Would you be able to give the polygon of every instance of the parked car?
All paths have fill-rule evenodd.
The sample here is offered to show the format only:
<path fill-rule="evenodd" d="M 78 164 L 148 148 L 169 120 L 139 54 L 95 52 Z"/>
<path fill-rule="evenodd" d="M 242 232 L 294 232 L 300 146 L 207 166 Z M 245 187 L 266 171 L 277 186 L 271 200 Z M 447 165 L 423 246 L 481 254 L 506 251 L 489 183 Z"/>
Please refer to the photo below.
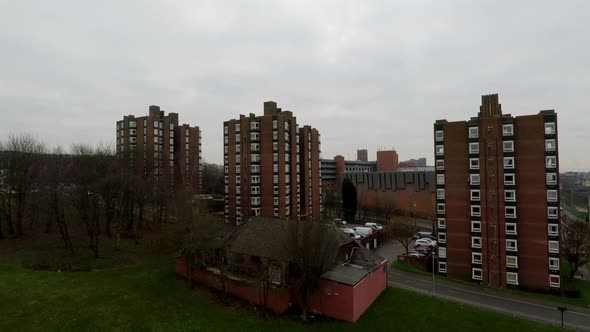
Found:
<path fill-rule="evenodd" d="M 432 233 L 433 232 L 417 232 L 414 236 L 414 238 L 415 240 L 425 238 L 429 238 L 434 237 Z"/>
<path fill-rule="evenodd" d="M 437 245 L 437 242 L 428 238 L 422 238 L 415 241 L 415 244 L 423 245 L 427 245 L 428 246 L 433 247 Z"/>
<path fill-rule="evenodd" d="M 353 230 L 358 233 L 360 236 L 365 237 L 369 236 L 373 231 L 373 228 L 369 227 L 364 227 L 361 226 L 353 228 L 355 229 Z"/>
<path fill-rule="evenodd" d="M 338 226 L 342 227 L 346 227 L 347 223 L 347 222 L 339 218 L 335 218 L 334 221 L 334 223 Z"/>
<path fill-rule="evenodd" d="M 381 224 L 377 223 L 376 223 L 369 222 L 365 223 L 365 226 L 373 228 L 375 230 L 379 230 L 383 229 L 383 226 Z"/>
<path fill-rule="evenodd" d="M 424 254 L 419 252 L 411 251 L 410 251 L 407 256 L 409 257 L 413 257 L 422 258 L 426 255 Z"/>
<path fill-rule="evenodd" d="M 361 237 L 356 231 L 350 228 L 342 228 L 343 232 L 347 234 L 354 239 L 360 239 Z"/>

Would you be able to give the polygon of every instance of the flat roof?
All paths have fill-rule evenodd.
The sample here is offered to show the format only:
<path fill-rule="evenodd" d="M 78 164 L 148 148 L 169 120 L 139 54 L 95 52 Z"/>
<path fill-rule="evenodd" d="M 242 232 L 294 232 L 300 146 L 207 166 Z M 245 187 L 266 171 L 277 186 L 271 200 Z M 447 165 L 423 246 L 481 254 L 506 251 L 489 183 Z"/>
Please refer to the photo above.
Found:
<path fill-rule="evenodd" d="M 363 267 L 350 264 L 342 264 L 337 266 L 331 270 L 323 274 L 322 277 L 324 279 L 329 280 L 348 285 L 354 286 L 367 276 L 370 272 L 369 270 Z"/>

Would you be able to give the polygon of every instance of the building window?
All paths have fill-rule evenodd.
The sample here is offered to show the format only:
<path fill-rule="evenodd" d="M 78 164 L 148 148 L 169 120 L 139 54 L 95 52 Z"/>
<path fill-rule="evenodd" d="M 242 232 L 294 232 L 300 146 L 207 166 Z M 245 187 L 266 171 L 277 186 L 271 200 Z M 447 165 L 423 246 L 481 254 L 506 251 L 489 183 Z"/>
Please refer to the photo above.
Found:
<path fill-rule="evenodd" d="M 279 193 L 279 188 L 278 186 L 274 186 L 273 189 L 273 193 L 274 195 L 278 195 Z"/>
<path fill-rule="evenodd" d="M 469 153 L 472 154 L 478 154 L 479 152 L 479 143 L 469 143 Z"/>
<path fill-rule="evenodd" d="M 559 228 L 557 224 L 549 224 L 548 227 L 548 235 L 551 236 L 558 236 L 559 234 Z"/>
<path fill-rule="evenodd" d="M 470 127 L 468 128 L 469 132 L 469 138 L 478 138 L 479 128 L 477 127 Z"/>
<path fill-rule="evenodd" d="M 241 169 L 241 166 L 240 165 L 236 165 L 236 173 L 240 173 Z"/>
<path fill-rule="evenodd" d="M 507 284 L 518 285 L 518 273 L 512 272 L 507 272 L 506 275 L 506 280 Z"/>
<path fill-rule="evenodd" d="M 547 173 L 546 176 L 546 184 L 549 185 L 556 185 L 557 183 L 557 174 L 555 173 Z"/>
<path fill-rule="evenodd" d="M 443 203 L 438 203 L 437 206 L 437 212 L 440 214 L 444 214 L 445 212 L 445 204 Z"/>
<path fill-rule="evenodd" d="M 446 222 L 445 218 L 438 218 L 438 228 L 441 229 L 445 229 L 446 227 Z"/>
<path fill-rule="evenodd" d="M 445 200 L 445 190 L 443 189 L 437 189 L 437 199 L 443 200 L 444 198 Z"/>
<path fill-rule="evenodd" d="M 506 206 L 505 209 L 505 217 L 508 218 L 516 218 L 516 207 L 512 206 Z"/>
<path fill-rule="evenodd" d="M 252 184 L 256 184 L 260 183 L 260 176 L 254 175 L 255 176 L 251 176 L 251 182 Z"/>
<path fill-rule="evenodd" d="M 547 156 L 546 159 L 546 167 L 549 168 L 556 168 L 556 157 L 554 156 Z"/>
<path fill-rule="evenodd" d="M 470 197 L 471 201 L 480 201 L 480 190 L 470 190 Z"/>
<path fill-rule="evenodd" d="M 441 243 L 446 243 L 446 233 L 442 232 L 439 232 L 438 235 L 438 242 Z"/>
<path fill-rule="evenodd" d="M 439 269 L 439 273 L 446 273 L 447 271 L 447 266 L 446 262 L 439 262 L 438 264 Z"/>
<path fill-rule="evenodd" d="M 278 127 L 278 121 L 277 120 L 273 120 L 273 129 L 277 129 Z"/>
<path fill-rule="evenodd" d="M 241 193 L 241 186 L 236 186 L 236 193 L 239 194 Z"/>
<path fill-rule="evenodd" d="M 515 175 L 513 174 L 504 174 L 504 185 L 515 185 Z"/>
<path fill-rule="evenodd" d="M 274 173 L 278 173 L 278 164 L 273 164 L 273 171 Z"/>
<path fill-rule="evenodd" d="M 439 170 L 444 170 L 444 160 L 436 160 L 436 169 Z"/>
<path fill-rule="evenodd" d="M 273 151 L 277 151 L 278 149 L 278 142 L 273 142 Z"/>
<path fill-rule="evenodd" d="M 479 221 L 472 220 L 471 223 L 471 232 L 480 233 L 481 233 L 481 222 Z"/>
<path fill-rule="evenodd" d="M 437 184 L 440 185 L 444 185 L 445 183 L 445 178 L 444 174 L 437 174 Z"/>
<path fill-rule="evenodd" d="M 251 122 L 250 124 L 250 128 L 254 130 L 260 129 L 259 128 L 259 122 Z"/>
<path fill-rule="evenodd" d="M 259 133 L 255 132 L 251 133 L 251 140 L 255 141 L 258 140 L 259 140 Z"/>
<path fill-rule="evenodd" d="M 260 154 L 251 154 L 251 162 L 260 162 Z"/>
<path fill-rule="evenodd" d="M 445 258 L 447 257 L 446 254 L 446 248 L 444 247 L 439 247 L 438 250 L 439 251 L 438 255 L 440 255 L 437 257 L 441 258 Z"/>
<path fill-rule="evenodd" d="M 548 241 L 549 249 L 549 253 L 559 253 L 559 241 Z"/>
<path fill-rule="evenodd" d="M 276 217 L 280 216 L 279 215 L 279 210 L 278 208 L 274 208 L 273 215 Z"/>
<path fill-rule="evenodd" d="M 514 157 L 504 157 L 504 168 L 507 169 L 514 169 Z"/>
<path fill-rule="evenodd" d="M 518 257 L 516 256 L 506 256 L 506 266 L 512 268 L 518 268 Z"/>
<path fill-rule="evenodd" d="M 473 252 L 472 255 L 472 263 L 475 264 L 482 264 L 482 255 L 481 253 L 477 253 Z"/>
<path fill-rule="evenodd" d="M 517 241 L 513 239 L 506 239 L 506 251 L 512 251 L 516 252 L 517 250 Z"/>
<path fill-rule="evenodd" d="M 242 145 L 238 144 L 234 147 L 236 147 L 236 153 L 240 153 L 241 151 L 241 146 Z"/>
<path fill-rule="evenodd" d="M 545 151 L 551 152 L 549 151 L 555 151 L 556 149 L 556 144 L 555 139 L 549 139 L 545 140 Z"/>
<path fill-rule="evenodd" d="M 260 165 L 251 165 L 251 173 L 260 173 Z"/>
<path fill-rule="evenodd" d="M 273 178 L 273 182 L 274 184 L 278 184 L 278 175 L 274 175 Z"/>
<path fill-rule="evenodd" d="M 504 141 L 503 144 L 503 152 L 514 152 L 514 142 L 512 141 Z"/>
<path fill-rule="evenodd" d="M 228 133 L 228 126 L 224 126 L 224 134 L 227 135 Z"/>
<path fill-rule="evenodd" d="M 549 269 L 552 270 L 559 270 L 560 266 L 559 258 L 550 257 L 549 260 Z"/>
<path fill-rule="evenodd" d="M 505 223 L 505 230 L 507 235 L 517 235 L 517 228 L 516 223 Z"/>
<path fill-rule="evenodd" d="M 240 125 L 238 122 L 235 126 L 235 130 L 236 132 L 240 132 Z"/>
<path fill-rule="evenodd" d="M 560 287 L 560 276 L 558 275 L 550 275 L 549 278 L 550 287 Z"/>
<path fill-rule="evenodd" d="M 481 210 L 480 205 L 471 205 L 471 216 L 473 216 L 477 217 L 481 216 Z"/>
<path fill-rule="evenodd" d="M 504 125 L 503 126 L 503 136 L 513 136 L 513 124 L 506 124 Z"/>
<path fill-rule="evenodd" d="M 516 194 L 515 190 L 506 190 L 504 191 L 505 195 L 505 202 L 515 202 L 516 200 Z"/>
<path fill-rule="evenodd" d="M 477 280 L 482 280 L 482 269 L 478 268 L 472 268 L 472 279 Z"/>
<path fill-rule="evenodd" d="M 436 145 L 436 154 L 437 156 L 441 156 L 444 155 L 444 146 L 442 145 Z"/>
<path fill-rule="evenodd" d="M 469 168 L 473 170 L 478 170 L 479 168 L 479 158 L 470 158 L 469 161 L 470 161 Z"/>
<path fill-rule="evenodd" d="M 547 190 L 547 201 L 550 202 L 557 202 L 558 195 L 557 190 Z"/>
<path fill-rule="evenodd" d="M 481 239 L 481 237 L 478 237 L 472 236 L 471 239 L 472 248 L 481 248 L 482 244 Z"/>
<path fill-rule="evenodd" d="M 435 131 L 435 140 L 441 142 L 439 141 L 443 141 L 444 137 L 443 131 Z"/>
<path fill-rule="evenodd" d="M 551 219 L 558 219 L 558 208 L 556 207 L 548 207 L 548 218 Z"/>
<path fill-rule="evenodd" d="M 555 123 L 553 122 L 548 122 L 546 123 L 545 124 L 545 135 L 554 135 L 555 133 Z"/>
<path fill-rule="evenodd" d="M 480 185 L 480 175 L 478 174 L 470 174 L 470 185 Z"/>
<path fill-rule="evenodd" d="M 254 205 L 260 205 L 260 197 L 251 197 L 251 204 Z"/>

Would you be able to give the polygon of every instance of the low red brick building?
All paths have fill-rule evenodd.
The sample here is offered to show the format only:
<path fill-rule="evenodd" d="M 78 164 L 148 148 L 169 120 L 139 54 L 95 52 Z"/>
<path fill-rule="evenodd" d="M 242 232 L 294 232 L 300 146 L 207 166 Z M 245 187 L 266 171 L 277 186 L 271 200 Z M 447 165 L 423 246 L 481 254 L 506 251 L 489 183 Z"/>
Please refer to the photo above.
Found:
<path fill-rule="evenodd" d="M 281 221 L 269 219 L 254 219 L 238 227 L 227 241 L 226 258 L 232 268 L 222 274 L 212 261 L 196 262 L 191 277 L 197 284 L 218 289 L 224 288 L 228 293 L 257 305 L 263 305 L 266 301 L 266 307 L 278 314 L 285 313 L 290 307 L 301 308 L 302 300 L 296 281 L 293 276 L 293 252 L 289 250 L 287 244 L 292 234 L 290 228 L 294 221 Z M 334 257 L 331 266 L 321 277 L 320 284 L 308 301 L 309 312 L 351 322 L 357 321 L 384 289 L 387 285 L 387 260 L 377 256 L 358 244 L 333 225 L 299 221 L 304 233 L 307 227 L 328 227 L 327 233 L 332 239 L 330 249 L 326 254 Z M 268 271 L 272 272 L 270 278 L 270 287 L 264 288 L 259 281 L 260 271 Z M 176 273 L 187 278 L 185 259 L 179 256 L 176 265 Z M 197 266 L 209 266 L 205 268 L 197 268 Z"/>

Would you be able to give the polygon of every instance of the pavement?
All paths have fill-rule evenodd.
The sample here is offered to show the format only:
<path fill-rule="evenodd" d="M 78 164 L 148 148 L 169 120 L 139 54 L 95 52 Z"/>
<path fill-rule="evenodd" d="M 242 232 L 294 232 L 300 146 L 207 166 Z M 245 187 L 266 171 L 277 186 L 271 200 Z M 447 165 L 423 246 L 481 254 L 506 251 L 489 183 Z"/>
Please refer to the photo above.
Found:
<path fill-rule="evenodd" d="M 475 285 L 437 278 L 435 282 L 435 296 L 455 302 L 467 304 L 517 317 L 559 326 L 561 322 L 561 313 L 557 310 L 557 306 L 564 306 L 564 304 L 550 303 L 540 299 L 529 300 L 515 297 L 509 294 L 502 293 Z M 432 295 L 433 289 L 432 276 L 390 269 L 388 276 L 388 286 L 397 287 Z M 579 330 L 590 331 L 590 310 L 579 307 L 566 306 L 570 309 L 564 313 L 564 326 Z M 376 253 L 392 262 L 397 260 L 397 256 L 404 252 L 403 246 L 397 241 L 392 241 L 377 248 Z"/>

